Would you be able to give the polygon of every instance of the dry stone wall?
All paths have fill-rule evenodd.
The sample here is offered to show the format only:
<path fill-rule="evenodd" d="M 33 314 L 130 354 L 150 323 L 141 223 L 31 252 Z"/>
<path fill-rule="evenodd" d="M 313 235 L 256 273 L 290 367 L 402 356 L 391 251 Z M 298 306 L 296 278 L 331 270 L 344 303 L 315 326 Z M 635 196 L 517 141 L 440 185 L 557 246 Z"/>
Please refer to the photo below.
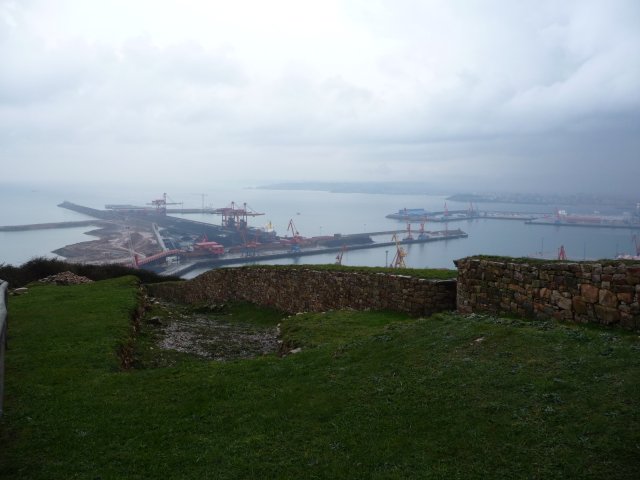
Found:
<path fill-rule="evenodd" d="M 522 262 L 511 259 L 489 259 L 478 257 L 469 257 L 455 261 L 458 271 L 457 298 L 458 311 L 462 313 L 485 312 L 500 314 L 513 314 L 524 317 L 551 318 L 585 323 L 590 322 L 609 325 L 616 324 L 628 329 L 640 329 L 640 263 L 612 261 L 608 262 Z"/>
<path fill-rule="evenodd" d="M 324 311 L 332 309 L 385 310 L 404 312 L 415 316 L 428 315 L 442 311 L 456 310 L 456 280 L 431 280 L 385 273 L 321 270 L 311 268 L 261 267 L 249 267 L 218 269 L 207 272 L 190 281 L 147 285 L 150 295 L 191 303 L 218 302 L 242 300 L 292 313 L 307 311 Z"/>

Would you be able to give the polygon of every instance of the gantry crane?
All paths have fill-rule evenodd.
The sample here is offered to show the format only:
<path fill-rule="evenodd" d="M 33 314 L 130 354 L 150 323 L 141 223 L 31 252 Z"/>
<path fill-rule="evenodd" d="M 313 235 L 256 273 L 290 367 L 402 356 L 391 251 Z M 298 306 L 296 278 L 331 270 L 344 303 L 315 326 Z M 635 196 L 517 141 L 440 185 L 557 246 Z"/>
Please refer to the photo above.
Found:
<path fill-rule="evenodd" d="M 257 212 L 248 207 L 246 201 L 241 207 L 232 201 L 230 205 L 226 207 L 217 209 L 213 213 L 222 215 L 222 225 L 228 228 L 245 229 L 247 226 L 249 216 L 260 216 L 265 214 Z"/>
<path fill-rule="evenodd" d="M 181 205 L 181 202 L 167 202 L 168 195 L 164 192 L 162 198 L 154 200 L 146 204 L 149 205 L 155 206 L 156 212 L 157 213 L 162 215 L 166 215 L 166 205 Z"/>

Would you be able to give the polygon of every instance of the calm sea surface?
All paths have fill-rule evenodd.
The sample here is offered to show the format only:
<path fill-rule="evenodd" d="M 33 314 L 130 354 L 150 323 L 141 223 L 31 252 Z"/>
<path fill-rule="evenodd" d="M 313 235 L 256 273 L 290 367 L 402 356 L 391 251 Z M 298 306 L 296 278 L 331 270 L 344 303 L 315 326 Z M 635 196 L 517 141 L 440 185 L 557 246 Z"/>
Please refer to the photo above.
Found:
<path fill-rule="evenodd" d="M 405 208 L 444 209 L 445 197 L 423 195 L 351 194 L 308 191 L 288 191 L 221 188 L 205 193 L 205 206 L 224 207 L 234 201 L 240 204 L 246 202 L 250 208 L 266 215 L 250 218 L 250 225 L 260 227 L 270 222 L 279 234 L 284 235 L 291 218 L 301 235 L 309 236 L 394 230 L 405 228 L 405 223 L 385 218 L 386 214 Z M 558 248 L 563 244 L 570 259 L 613 258 L 619 253 L 632 253 L 632 235 L 640 232 L 624 229 L 605 229 L 586 227 L 529 226 L 520 221 L 475 219 L 471 221 L 449 222 L 449 229 L 461 229 L 469 234 L 469 238 L 404 246 L 408 251 L 406 262 L 409 267 L 439 267 L 452 268 L 454 259 L 476 254 L 488 254 L 555 258 Z M 163 193 L 146 189 L 122 189 L 109 187 L 88 189 L 48 189 L 0 185 L 0 225 L 9 225 L 63 221 L 86 220 L 86 216 L 57 207 L 64 200 L 100 209 L 107 203 L 116 203 L 142 205 L 160 197 Z M 91 227 L 17 232 L 0 232 L 0 263 L 20 264 L 36 256 L 52 256 L 51 251 L 64 245 L 93 239 L 85 234 Z M 394 248 L 382 247 L 368 250 L 346 251 L 342 264 L 351 265 L 382 266 L 394 256 Z M 479 210 L 551 213 L 556 206 L 498 204 L 479 204 Z M 169 194 L 172 200 L 193 208 L 202 207 L 201 193 L 173 188 Z M 269 262 L 282 264 L 297 263 L 334 263 L 335 253 L 316 256 Z M 220 224 L 220 216 L 193 214 L 184 217 L 216 224 Z M 449 210 L 468 209 L 468 204 L 447 201 Z M 426 230 L 444 230 L 445 224 L 433 223 L 426 226 Z M 389 241 L 390 237 L 377 237 L 376 241 Z M 202 273 L 196 270 L 190 276 Z"/>

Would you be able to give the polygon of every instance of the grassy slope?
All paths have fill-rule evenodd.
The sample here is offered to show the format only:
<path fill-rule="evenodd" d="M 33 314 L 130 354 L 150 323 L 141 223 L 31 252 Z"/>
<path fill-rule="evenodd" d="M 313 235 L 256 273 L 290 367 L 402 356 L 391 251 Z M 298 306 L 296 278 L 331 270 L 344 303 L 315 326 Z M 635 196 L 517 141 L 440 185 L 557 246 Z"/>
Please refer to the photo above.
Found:
<path fill-rule="evenodd" d="M 444 314 L 425 320 L 409 319 L 398 314 L 341 312 L 292 316 L 281 323 L 286 342 L 304 347 L 302 353 L 281 359 L 273 357 L 226 363 L 208 362 L 184 355 L 173 366 L 120 372 L 113 351 L 128 334 L 128 315 L 134 305 L 136 291 L 130 279 L 70 287 L 39 287 L 23 297 L 11 297 L 11 341 L 8 362 L 6 416 L 1 422 L 0 478 L 556 478 L 634 478 L 639 464 L 640 342 L 637 335 L 616 331 L 481 317 L 467 318 Z"/>

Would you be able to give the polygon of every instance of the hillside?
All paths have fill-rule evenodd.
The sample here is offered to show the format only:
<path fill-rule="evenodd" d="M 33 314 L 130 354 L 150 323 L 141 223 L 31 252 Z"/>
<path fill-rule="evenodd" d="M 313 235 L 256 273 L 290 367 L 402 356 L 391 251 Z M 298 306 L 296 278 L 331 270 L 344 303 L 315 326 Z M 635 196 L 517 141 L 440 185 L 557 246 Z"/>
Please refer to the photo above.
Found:
<path fill-rule="evenodd" d="M 442 314 L 416 319 L 393 313 L 340 311 L 288 316 L 247 305 L 212 305 L 200 308 L 154 303 L 133 331 L 131 320 L 141 298 L 135 278 L 128 277 L 69 287 L 45 285 L 30 288 L 28 294 L 10 298 L 10 333 L 7 357 L 5 414 L 0 423 L 0 478 L 219 478 L 613 478 L 635 478 L 639 463 L 640 338 L 636 334 L 600 328 L 469 315 Z M 240 347 L 217 361 L 206 351 L 180 351 L 165 349 L 167 336 L 187 338 L 187 346 L 220 331 L 242 331 L 252 338 L 279 330 L 282 343 L 273 353 L 245 359 Z"/>

